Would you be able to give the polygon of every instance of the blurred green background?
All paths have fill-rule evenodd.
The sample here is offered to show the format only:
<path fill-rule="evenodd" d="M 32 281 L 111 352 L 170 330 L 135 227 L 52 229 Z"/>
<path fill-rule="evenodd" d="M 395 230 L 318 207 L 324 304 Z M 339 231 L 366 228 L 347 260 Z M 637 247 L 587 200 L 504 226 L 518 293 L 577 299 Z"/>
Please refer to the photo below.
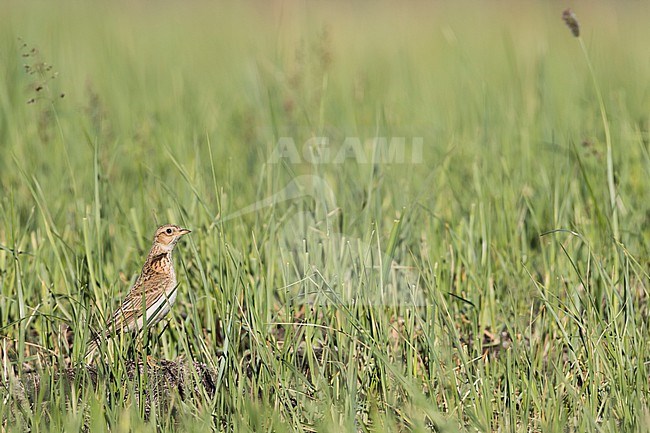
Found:
<path fill-rule="evenodd" d="M 46 196 L 57 200 L 57 212 L 69 213 L 67 223 L 79 222 L 78 213 L 94 198 L 93 147 L 97 147 L 104 216 L 108 222 L 123 225 L 130 207 L 150 219 L 151 209 L 160 214 L 169 208 L 191 207 L 196 198 L 169 157 L 173 157 L 184 169 L 215 216 L 217 188 L 229 191 L 228 211 L 249 203 L 264 170 L 282 170 L 264 166 L 279 137 L 292 137 L 299 145 L 313 136 L 326 136 L 336 143 L 348 136 L 424 137 L 424 164 L 397 168 L 404 190 L 428 189 L 431 211 L 449 218 L 476 202 L 474 174 L 501 184 L 494 195 L 518 194 L 525 185 L 538 195 L 556 188 L 565 193 L 574 168 L 570 160 L 571 146 L 592 142 L 597 160 L 603 139 L 600 116 L 584 59 L 560 18 L 563 5 L 544 2 L 451 3 L 418 3 L 402 7 L 390 4 L 273 2 L 238 5 L 205 2 L 177 3 L 6 3 L 2 13 L 2 173 L 3 191 L 28 195 L 21 170 L 39 180 Z M 632 215 L 643 216 L 648 193 L 642 181 L 648 169 L 638 140 L 647 139 L 648 76 L 647 7 L 642 1 L 618 4 L 597 2 L 577 11 L 612 122 L 622 199 Z M 40 61 L 50 63 L 58 78 L 44 81 L 49 92 L 33 90 L 43 80 L 25 73 L 23 66 Z M 411 194 L 402 194 L 390 204 L 397 209 L 414 202 Z M 40 52 L 38 57 L 24 57 L 20 39 Z M 575 222 L 558 214 L 545 229 Z M 351 188 L 344 175 L 331 181 Z M 326 176 L 341 168 L 323 166 Z M 214 180 L 209 168 L 211 159 L 217 167 Z M 52 114 L 48 99 L 52 97 L 57 117 Z M 212 143 L 212 159 L 208 151 L 207 140 Z M 626 227 L 640 228 L 639 220 Z M 43 99 L 27 106 L 32 97 Z"/>

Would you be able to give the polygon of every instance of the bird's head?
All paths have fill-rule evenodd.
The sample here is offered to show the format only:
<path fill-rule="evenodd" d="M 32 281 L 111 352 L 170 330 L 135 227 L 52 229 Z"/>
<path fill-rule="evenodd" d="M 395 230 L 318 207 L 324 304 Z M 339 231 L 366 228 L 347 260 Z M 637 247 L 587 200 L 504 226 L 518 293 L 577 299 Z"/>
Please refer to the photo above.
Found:
<path fill-rule="evenodd" d="M 168 224 L 162 226 L 157 229 L 154 238 L 154 243 L 158 244 L 165 249 L 171 249 L 182 236 L 191 232 L 189 230 L 176 225 Z"/>

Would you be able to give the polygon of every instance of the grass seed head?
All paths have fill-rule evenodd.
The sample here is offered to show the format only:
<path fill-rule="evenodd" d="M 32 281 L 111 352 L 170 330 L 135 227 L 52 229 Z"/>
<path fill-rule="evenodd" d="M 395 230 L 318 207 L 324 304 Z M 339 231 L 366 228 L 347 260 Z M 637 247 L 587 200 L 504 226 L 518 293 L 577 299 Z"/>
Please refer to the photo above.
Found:
<path fill-rule="evenodd" d="M 580 27 L 576 16 L 572 9 L 569 8 L 563 11 L 562 17 L 564 21 L 571 31 L 574 37 L 580 37 Z"/>

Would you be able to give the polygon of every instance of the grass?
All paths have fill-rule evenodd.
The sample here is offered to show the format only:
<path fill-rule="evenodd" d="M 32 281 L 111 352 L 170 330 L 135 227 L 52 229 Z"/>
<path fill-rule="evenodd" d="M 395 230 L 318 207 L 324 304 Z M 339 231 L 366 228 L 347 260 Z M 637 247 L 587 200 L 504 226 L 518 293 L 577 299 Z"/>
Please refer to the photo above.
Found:
<path fill-rule="evenodd" d="M 259 4 L 254 7 L 197 2 L 186 8 L 170 3 L 128 5 L 12 2 L 2 10 L 0 82 L 0 352 L 3 366 L 0 406 L 1 431 L 349 431 L 647 431 L 650 415 L 648 275 L 650 191 L 646 180 L 650 171 L 648 102 L 647 9 L 641 4 L 596 3 L 577 12 L 583 33 L 577 41 L 562 22 L 559 5 L 542 3 L 417 4 L 405 9 L 390 5 Z M 88 338 L 123 295 L 140 268 L 156 225 L 172 221 L 194 230 L 174 253 L 180 281 L 178 300 L 167 323 L 151 329 L 145 345 L 127 335 L 114 349 L 114 360 L 98 366 L 103 380 L 99 389 L 84 385 L 83 376 L 67 386 L 55 379 L 64 366 L 80 367 Z M 146 414 L 140 400 L 150 391 L 146 373 L 124 383 L 127 360 L 147 355 L 172 360 L 180 356 L 207 364 L 216 371 L 214 396 L 197 391 Z M 26 377 L 32 370 L 41 375 L 41 390 L 31 402 L 21 398 L 11 377 Z M 372 162 L 372 137 L 398 138 L 387 158 Z"/>

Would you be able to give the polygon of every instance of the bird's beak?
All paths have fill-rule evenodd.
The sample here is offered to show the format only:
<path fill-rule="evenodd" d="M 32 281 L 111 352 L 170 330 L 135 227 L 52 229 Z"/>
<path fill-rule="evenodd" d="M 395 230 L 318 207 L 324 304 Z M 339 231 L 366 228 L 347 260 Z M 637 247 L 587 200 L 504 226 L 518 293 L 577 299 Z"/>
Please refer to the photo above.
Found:
<path fill-rule="evenodd" d="M 179 233 L 181 236 L 186 234 L 191 233 L 191 231 L 187 229 L 182 228 Z"/>

